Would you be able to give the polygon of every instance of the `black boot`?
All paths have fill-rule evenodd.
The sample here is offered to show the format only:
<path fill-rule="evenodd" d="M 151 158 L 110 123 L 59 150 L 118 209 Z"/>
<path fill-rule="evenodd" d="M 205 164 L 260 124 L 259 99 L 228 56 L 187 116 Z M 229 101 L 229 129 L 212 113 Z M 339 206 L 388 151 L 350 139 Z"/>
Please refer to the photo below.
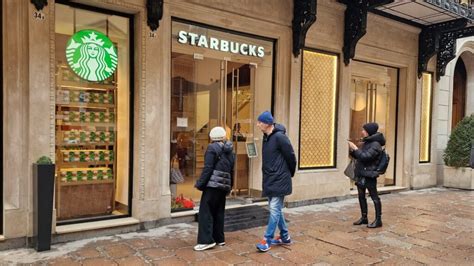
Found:
<path fill-rule="evenodd" d="M 368 224 L 368 221 L 367 214 L 365 214 L 363 213 L 360 219 L 354 222 L 353 221 L 353 225 L 357 225 Z"/>
<path fill-rule="evenodd" d="M 382 227 L 381 212 L 382 211 L 381 208 L 382 208 L 380 199 L 378 198 L 374 200 L 374 204 L 375 208 L 376 218 L 372 223 L 367 226 L 369 228 L 373 228 Z"/>
<path fill-rule="evenodd" d="M 377 216 L 375 220 L 370 224 L 367 225 L 368 228 L 373 228 L 382 227 L 382 223 L 381 216 Z"/>

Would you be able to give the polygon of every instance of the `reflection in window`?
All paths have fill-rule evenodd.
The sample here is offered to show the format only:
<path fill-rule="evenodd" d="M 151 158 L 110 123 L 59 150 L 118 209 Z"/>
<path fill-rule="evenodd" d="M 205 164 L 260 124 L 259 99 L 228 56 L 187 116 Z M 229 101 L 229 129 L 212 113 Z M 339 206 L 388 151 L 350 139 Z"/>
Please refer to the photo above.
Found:
<path fill-rule="evenodd" d="M 303 62 L 302 77 L 300 127 L 299 168 L 335 167 L 335 131 L 336 109 L 337 75 L 337 64 L 338 56 L 305 50 L 303 53 Z"/>

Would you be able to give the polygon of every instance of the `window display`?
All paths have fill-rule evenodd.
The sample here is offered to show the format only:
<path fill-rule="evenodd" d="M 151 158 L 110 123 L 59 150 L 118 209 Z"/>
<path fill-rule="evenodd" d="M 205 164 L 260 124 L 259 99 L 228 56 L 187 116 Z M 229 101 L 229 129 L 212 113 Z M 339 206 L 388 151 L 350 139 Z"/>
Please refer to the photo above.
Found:
<path fill-rule="evenodd" d="M 128 187 L 129 183 L 129 121 L 130 113 L 129 58 L 129 25 L 129 19 L 75 8 L 56 3 L 56 155 L 56 198 L 57 220 L 61 222 L 100 216 L 124 215 L 129 213 Z"/>

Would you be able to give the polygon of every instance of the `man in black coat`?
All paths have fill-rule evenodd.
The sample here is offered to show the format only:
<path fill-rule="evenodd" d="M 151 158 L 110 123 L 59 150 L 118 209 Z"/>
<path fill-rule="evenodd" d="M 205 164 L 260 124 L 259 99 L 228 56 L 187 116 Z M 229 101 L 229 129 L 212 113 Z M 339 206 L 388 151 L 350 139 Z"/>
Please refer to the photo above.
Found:
<path fill-rule="evenodd" d="M 257 249 L 263 252 L 268 251 L 272 245 L 287 244 L 291 244 L 291 241 L 283 214 L 282 210 L 285 196 L 292 194 L 292 177 L 294 176 L 296 168 L 296 159 L 294 151 L 289 139 L 285 134 L 286 130 L 284 126 L 279 124 L 275 124 L 272 116 L 270 112 L 266 111 L 261 114 L 258 118 L 257 125 L 264 134 L 262 149 L 262 161 L 263 181 L 262 185 L 263 189 L 262 196 L 268 197 L 270 215 L 266 232 L 262 241 L 257 244 Z M 280 237 L 274 239 L 274 235 L 277 225 L 280 231 Z"/>
<path fill-rule="evenodd" d="M 352 224 L 356 225 L 367 224 L 369 228 L 374 228 L 381 227 L 382 225 L 381 215 L 382 209 L 381 201 L 378 195 L 377 188 L 377 177 L 380 175 L 377 169 L 382 152 L 382 147 L 385 145 L 386 141 L 382 133 L 378 132 L 378 123 L 368 123 L 363 126 L 362 134 L 364 139 L 362 139 L 363 145 L 359 148 L 352 142 L 348 141 L 351 156 L 356 159 L 355 172 L 355 176 L 360 180 L 356 182 L 358 190 L 358 195 L 361 212 L 361 218 Z M 371 197 L 374 203 L 376 217 L 375 221 L 368 225 L 367 210 L 366 189 L 368 189 L 370 197 Z"/>

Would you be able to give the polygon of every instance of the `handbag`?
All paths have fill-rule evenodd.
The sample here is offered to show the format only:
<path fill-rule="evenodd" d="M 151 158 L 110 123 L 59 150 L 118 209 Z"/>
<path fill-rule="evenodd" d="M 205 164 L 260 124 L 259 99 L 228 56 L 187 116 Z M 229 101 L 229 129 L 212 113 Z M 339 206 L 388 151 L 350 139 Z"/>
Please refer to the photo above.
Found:
<path fill-rule="evenodd" d="M 351 159 L 349 163 L 345 169 L 344 171 L 344 175 L 345 175 L 350 178 L 350 179 L 354 181 L 358 181 L 358 180 L 355 176 L 355 160 Z"/>
<path fill-rule="evenodd" d="M 184 182 L 184 178 L 179 168 L 179 163 L 177 163 L 177 159 L 173 157 L 172 162 L 172 166 L 170 170 L 170 180 L 172 184 L 177 184 L 182 183 Z"/>

